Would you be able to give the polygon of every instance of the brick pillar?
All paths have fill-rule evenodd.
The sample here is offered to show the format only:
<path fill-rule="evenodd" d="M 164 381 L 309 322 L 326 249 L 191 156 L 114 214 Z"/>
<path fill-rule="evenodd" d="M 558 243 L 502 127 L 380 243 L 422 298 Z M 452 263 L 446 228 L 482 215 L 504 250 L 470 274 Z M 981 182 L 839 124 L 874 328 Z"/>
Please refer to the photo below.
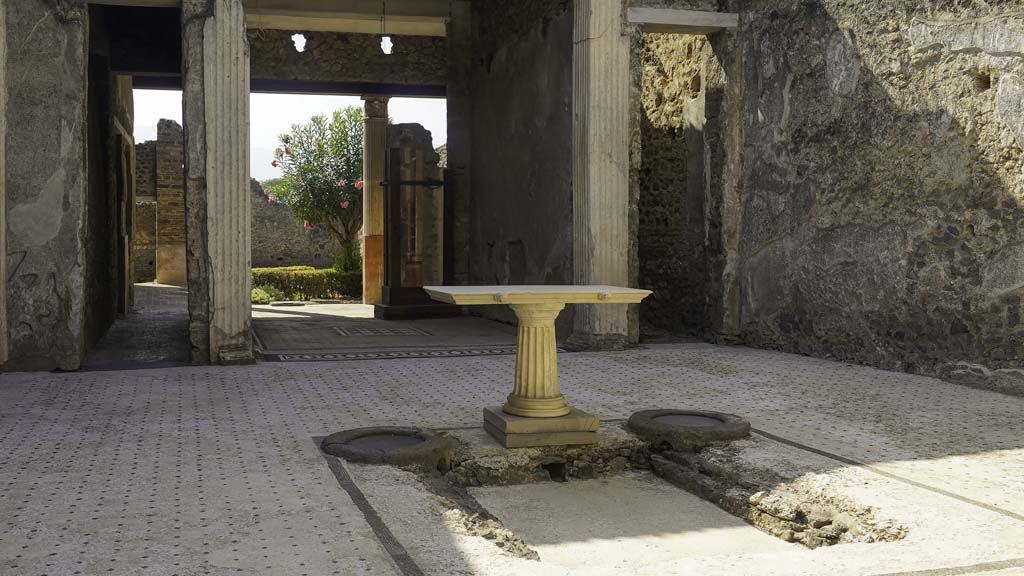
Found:
<path fill-rule="evenodd" d="M 185 133 L 188 236 L 190 332 L 194 362 L 240 363 L 252 361 L 250 289 L 251 285 L 251 205 L 249 153 L 249 54 L 244 11 L 241 0 L 184 0 L 182 4 L 183 42 L 183 94 Z"/>
<path fill-rule="evenodd" d="M 155 178 L 157 205 L 157 231 L 156 279 L 158 283 L 181 286 L 187 284 L 185 249 L 186 251 L 184 190 L 183 177 L 183 134 L 182 127 L 172 120 L 160 120 L 155 150 L 156 161 Z"/>
<path fill-rule="evenodd" d="M 624 29 L 622 0 L 574 0 L 573 85 L 574 128 L 573 141 L 573 249 L 574 283 L 583 285 L 596 284 L 629 286 L 629 239 L 630 49 L 630 38 Z M 580 305 L 574 316 L 574 332 L 567 345 L 575 349 L 616 349 L 628 345 L 630 331 L 627 304 L 609 305 Z"/>
<path fill-rule="evenodd" d="M 384 189 L 381 183 L 385 176 L 385 156 L 387 140 L 388 113 L 387 109 L 388 97 L 362 97 L 365 102 L 363 216 L 363 304 L 380 304 L 384 273 Z"/>

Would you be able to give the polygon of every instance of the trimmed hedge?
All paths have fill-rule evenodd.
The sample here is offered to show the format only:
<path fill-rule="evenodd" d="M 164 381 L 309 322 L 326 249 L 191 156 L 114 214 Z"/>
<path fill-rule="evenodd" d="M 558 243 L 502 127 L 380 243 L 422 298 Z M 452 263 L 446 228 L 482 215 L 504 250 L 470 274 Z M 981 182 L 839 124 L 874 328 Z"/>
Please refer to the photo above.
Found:
<path fill-rule="evenodd" d="M 300 300 L 346 298 L 360 297 L 362 290 L 362 271 L 340 272 L 334 269 L 318 269 L 308 266 L 292 266 L 276 268 L 252 268 L 252 284 L 256 287 L 274 287 L 289 299 Z"/>

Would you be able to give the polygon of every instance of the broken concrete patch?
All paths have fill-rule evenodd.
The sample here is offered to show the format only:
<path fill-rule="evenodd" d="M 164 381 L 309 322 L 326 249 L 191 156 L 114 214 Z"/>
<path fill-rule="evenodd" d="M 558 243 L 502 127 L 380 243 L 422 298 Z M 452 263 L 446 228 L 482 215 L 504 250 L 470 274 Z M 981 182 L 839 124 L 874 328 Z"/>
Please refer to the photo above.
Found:
<path fill-rule="evenodd" d="M 893 520 L 877 518 L 871 507 L 854 501 L 830 489 L 828 474 L 813 474 L 806 462 L 780 458 L 768 440 L 754 437 L 726 446 L 710 447 L 698 453 L 668 451 L 651 455 L 651 466 L 658 476 L 715 504 L 766 532 L 789 542 L 798 542 L 810 548 L 853 542 L 864 543 L 901 540 L 906 534 L 908 529 Z"/>

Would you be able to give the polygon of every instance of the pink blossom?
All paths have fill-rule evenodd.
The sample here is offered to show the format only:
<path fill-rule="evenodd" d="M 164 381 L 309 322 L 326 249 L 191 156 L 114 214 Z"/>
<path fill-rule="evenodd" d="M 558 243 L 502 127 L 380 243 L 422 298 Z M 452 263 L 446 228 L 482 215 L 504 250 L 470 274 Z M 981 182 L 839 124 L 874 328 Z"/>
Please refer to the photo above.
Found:
<path fill-rule="evenodd" d="M 276 202 L 274 198 L 273 197 L 269 197 L 268 200 L 268 204 L 272 205 Z"/>
<path fill-rule="evenodd" d="M 346 209 L 349 207 L 350 203 L 348 200 L 341 202 L 340 205 L 342 209 Z"/>
<path fill-rule="evenodd" d="M 262 191 L 265 196 L 269 196 L 269 190 L 268 188 L 264 188 L 263 191 Z"/>
<path fill-rule="evenodd" d="M 279 163 L 277 160 L 273 160 L 271 164 L 274 167 L 278 167 Z"/>
<path fill-rule="evenodd" d="M 338 186 L 340 187 L 344 187 L 347 183 L 344 179 L 338 181 Z"/>
<path fill-rule="evenodd" d="M 308 221 L 304 221 L 304 228 L 311 230 L 315 228 L 315 226 Z"/>
<path fill-rule="evenodd" d="M 359 181 L 355 183 L 355 188 L 360 191 L 363 190 L 364 186 L 363 181 Z"/>

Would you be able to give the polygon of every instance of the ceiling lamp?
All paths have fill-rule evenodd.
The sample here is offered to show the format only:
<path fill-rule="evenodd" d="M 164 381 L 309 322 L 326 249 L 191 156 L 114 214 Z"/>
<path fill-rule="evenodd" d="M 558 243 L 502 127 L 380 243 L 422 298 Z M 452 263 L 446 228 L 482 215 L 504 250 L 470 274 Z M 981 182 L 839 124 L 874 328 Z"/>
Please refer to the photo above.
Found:
<path fill-rule="evenodd" d="M 391 55 L 393 50 L 393 43 L 391 37 L 386 34 L 386 0 L 382 0 L 381 29 L 381 41 L 380 45 L 382 52 L 386 55 Z"/>

